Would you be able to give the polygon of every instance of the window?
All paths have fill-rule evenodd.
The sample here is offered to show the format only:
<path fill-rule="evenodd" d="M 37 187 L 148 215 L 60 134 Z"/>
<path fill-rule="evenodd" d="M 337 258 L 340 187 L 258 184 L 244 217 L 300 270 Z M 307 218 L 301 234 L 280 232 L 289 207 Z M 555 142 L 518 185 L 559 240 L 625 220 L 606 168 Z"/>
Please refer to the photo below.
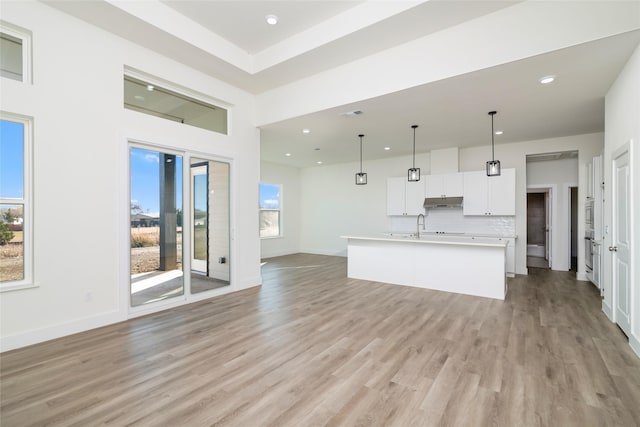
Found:
<path fill-rule="evenodd" d="M 31 193 L 30 189 L 31 175 L 31 120 L 20 116 L 3 113 L 0 116 L 0 290 L 8 290 L 31 286 L 31 211 L 30 207 Z"/>
<path fill-rule="evenodd" d="M 220 133 L 227 135 L 227 110 L 159 86 L 155 83 L 141 80 L 125 74 L 124 79 L 124 108 L 185 124 Z"/>
<path fill-rule="evenodd" d="M 27 31 L 1 21 L 0 23 L 0 76 L 6 78 L 23 82 L 30 82 L 31 34 Z"/>
<path fill-rule="evenodd" d="M 281 236 L 281 186 L 272 184 L 260 183 L 259 196 L 259 206 L 260 210 L 259 214 L 260 238 L 277 237 Z"/>

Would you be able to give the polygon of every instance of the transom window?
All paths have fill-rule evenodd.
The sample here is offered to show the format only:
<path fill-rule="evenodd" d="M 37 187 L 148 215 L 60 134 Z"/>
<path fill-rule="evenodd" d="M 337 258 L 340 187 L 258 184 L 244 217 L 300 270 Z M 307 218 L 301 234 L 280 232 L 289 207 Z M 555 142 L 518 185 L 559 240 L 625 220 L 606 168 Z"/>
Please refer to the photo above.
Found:
<path fill-rule="evenodd" d="M 155 84 L 128 75 L 124 75 L 124 108 L 185 124 L 227 135 L 227 110 L 222 108 L 159 86 Z"/>
<path fill-rule="evenodd" d="M 30 83 L 31 57 L 31 33 L 28 31 L 4 22 L 0 21 L 0 77 Z"/>

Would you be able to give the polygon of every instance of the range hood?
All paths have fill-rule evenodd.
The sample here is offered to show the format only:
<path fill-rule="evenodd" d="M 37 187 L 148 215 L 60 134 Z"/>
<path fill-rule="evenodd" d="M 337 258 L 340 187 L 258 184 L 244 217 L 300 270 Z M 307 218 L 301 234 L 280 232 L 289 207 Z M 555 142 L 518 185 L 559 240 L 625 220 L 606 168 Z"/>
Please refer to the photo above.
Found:
<path fill-rule="evenodd" d="M 461 208 L 463 204 L 463 197 L 436 197 L 432 198 L 425 198 L 423 206 L 425 209 L 442 208 Z"/>

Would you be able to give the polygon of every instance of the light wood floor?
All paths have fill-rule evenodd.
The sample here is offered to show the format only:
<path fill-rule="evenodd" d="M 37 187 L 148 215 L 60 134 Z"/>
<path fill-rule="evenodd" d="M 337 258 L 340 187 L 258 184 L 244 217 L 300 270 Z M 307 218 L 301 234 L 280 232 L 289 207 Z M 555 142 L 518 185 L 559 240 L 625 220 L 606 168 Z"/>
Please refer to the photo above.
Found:
<path fill-rule="evenodd" d="M 252 426 L 379 425 L 410 426 L 451 425 L 490 426 L 632 426 L 640 424 L 640 360 L 633 354 L 621 332 L 601 313 L 598 293 L 590 283 L 576 281 L 573 274 L 530 268 L 530 275 L 510 279 L 507 301 L 503 301 L 347 279 L 345 258 L 308 255 L 296 255 L 270 259 L 263 269 L 264 286 L 10 352 L 1 355 L 1 427 L 41 425 L 56 426 L 136 425 L 147 426 Z"/>

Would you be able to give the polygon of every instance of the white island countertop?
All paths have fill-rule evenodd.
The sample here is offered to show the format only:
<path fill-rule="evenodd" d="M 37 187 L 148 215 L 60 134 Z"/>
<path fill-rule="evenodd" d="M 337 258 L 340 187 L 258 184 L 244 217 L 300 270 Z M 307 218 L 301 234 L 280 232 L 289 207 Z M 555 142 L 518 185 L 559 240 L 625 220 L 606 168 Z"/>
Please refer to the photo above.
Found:
<path fill-rule="evenodd" d="M 414 236 L 392 236 L 384 235 L 352 236 L 341 236 L 341 238 L 359 240 L 368 240 L 384 242 L 397 242 L 421 244 L 450 245 L 477 246 L 507 247 L 508 241 L 504 240 L 499 240 L 481 237 L 472 237 L 460 235 L 442 235 L 436 234 L 422 235 L 418 238 Z"/>
<path fill-rule="evenodd" d="M 348 277 L 350 278 L 425 288 L 504 300 L 507 292 L 506 269 L 506 252 L 509 242 L 508 240 L 452 235 L 426 235 L 418 237 L 410 235 L 393 236 L 381 235 L 340 236 L 348 240 Z"/>

